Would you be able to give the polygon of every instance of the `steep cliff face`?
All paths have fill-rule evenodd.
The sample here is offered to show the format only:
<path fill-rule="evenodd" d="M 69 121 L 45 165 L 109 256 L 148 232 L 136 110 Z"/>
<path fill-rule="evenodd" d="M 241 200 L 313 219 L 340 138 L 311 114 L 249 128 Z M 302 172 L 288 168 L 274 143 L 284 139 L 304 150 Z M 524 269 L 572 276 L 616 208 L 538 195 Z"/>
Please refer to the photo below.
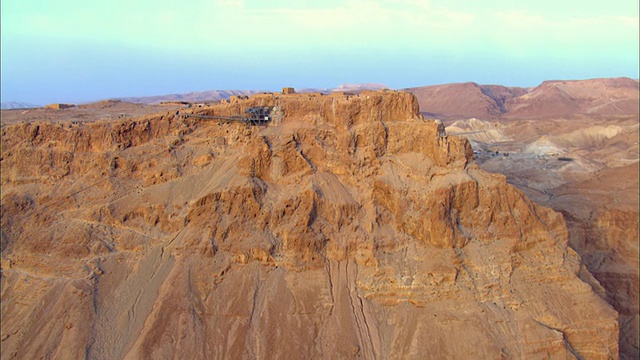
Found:
<path fill-rule="evenodd" d="M 581 255 L 585 275 L 592 274 L 603 288 L 597 292 L 619 312 L 620 344 L 620 357 L 624 359 L 636 359 L 640 357 L 638 350 L 638 198 L 638 120 L 624 116 L 620 119 L 523 120 L 500 123 L 489 123 L 475 119 L 457 122 L 447 127 L 447 131 L 488 131 L 466 135 L 474 145 L 475 163 L 485 170 L 506 175 L 509 183 L 518 187 L 534 201 L 562 213 L 567 223 L 570 246 Z M 508 153 L 508 157 L 495 155 Z"/>
<path fill-rule="evenodd" d="M 419 118 L 416 98 L 406 92 L 364 92 L 360 96 L 260 95 L 226 104 L 188 111 L 209 115 L 234 115 L 254 105 L 277 106 L 283 115 L 267 127 L 203 121 L 169 112 L 126 121 L 85 124 L 22 124 L 2 128 L 2 358 L 34 358 L 38 357 L 110 359 L 129 358 L 457 358 L 474 357 L 544 358 L 548 357 L 617 358 L 617 313 L 578 278 L 580 257 L 567 246 L 567 232 L 562 215 L 534 204 L 499 175 L 485 173 L 472 163 L 472 148 L 464 138 L 438 136 L 436 123 Z"/>
<path fill-rule="evenodd" d="M 587 180 L 573 185 L 562 187 L 558 192 L 558 199 L 550 202 L 550 206 L 559 209 L 565 216 L 570 232 L 570 245 L 582 255 L 584 264 L 591 274 L 599 281 L 603 288 L 600 295 L 619 312 L 620 342 L 621 358 L 634 359 L 638 357 L 638 328 L 639 294 L 638 269 L 639 265 L 638 250 L 638 162 L 633 164 L 600 171 Z"/>

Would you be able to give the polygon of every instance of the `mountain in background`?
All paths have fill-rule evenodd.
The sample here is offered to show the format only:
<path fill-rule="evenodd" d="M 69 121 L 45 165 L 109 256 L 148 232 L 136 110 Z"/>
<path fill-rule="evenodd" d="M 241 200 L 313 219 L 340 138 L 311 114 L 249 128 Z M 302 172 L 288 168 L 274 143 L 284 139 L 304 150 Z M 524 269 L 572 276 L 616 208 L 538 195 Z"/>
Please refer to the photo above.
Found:
<path fill-rule="evenodd" d="M 117 99 L 126 102 L 149 104 L 158 104 L 162 102 L 175 101 L 180 101 L 196 103 L 201 102 L 214 102 L 228 99 L 232 96 L 243 95 L 247 96 L 268 91 L 254 90 L 210 90 L 212 91 L 193 92 L 182 94 L 175 94 L 141 97 L 133 97 L 119 98 Z M 334 88 L 313 88 L 295 89 L 300 93 L 319 92 L 323 93 L 340 92 L 349 92 L 358 93 L 365 90 L 378 90 L 388 88 L 383 84 L 367 83 L 365 84 L 343 84 Z"/>
<path fill-rule="evenodd" d="M 0 105 L 0 109 L 23 109 L 36 108 L 41 106 L 29 103 L 13 101 L 9 101 L 7 102 L 1 102 Z"/>
<path fill-rule="evenodd" d="M 509 99 L 506 103 L 507 117 L 512 118 L 536 118 L 584 116 L 605 117 L 624 115 L 639 115 L 638 105 L 639 95 L 638 80 L 627 78 L 606 78 L 575 81 L 546 81 L 526 94 Z"/>
<path fill-rule="evenodd" d="M 471 118 L 486 119 L 504 118 L 509 119 L 531 119 L 561 117 L 606 117 L 626 115 L 638 115 L 638 80 L 627 78 L 605 78 L 601 79 L 577 80 L 564 81 L 560 80 L 546 81 L 534 88 L 509 87 L 498 85 L 482 85 L 472 82 L 408 88 L 418 99 L 421 111 L 425 116 L 451 120 Z"/>
<path fill-rule="evenodd" d="M 486 120 L 499 119 L 525 119 L 635 116 L 639 114 L 638 106 L 639 96 L 638 80 L 627 78 L 603 78 L 584 80 L 556 80 L 546 81 L 538 86 L 529 88 L 479 84 L 472 82 L 424 86 L 404 89 L 411 92 L 417 97 L 420 107 L 420 112 L 427 117 L 445 120 L 456 120 L 474 118 Z M 268 91 L 254 90 L 212 90 L 208 91 L 140 97 L 123 97 L 117 99 L 126 102 L 144 104 L 159 104 L 163 102 L 189 102 L 194 103 L 215 102 L 239 95 L 247 96 Z M 321 93 L 342 92 L 359 93 L 364 90 L 377 90 L 389 88 L 383 84 L 366 83 L 364 84 L 343 84 L 333 88 L 308 88 L 294 89 L 299 93 Z M 2 102 L 2 109 L 15 109 L 40 107 L 37 105 L 21 102 Z"/>
<path fill-rule="evenodd" d="M 417 96 L 421 113 L 427 117 L 448 120 L 475 118 L 487 120 L 494 119 L 523 119 L 627 116 L 638 114 L 638 80 L 627 78 L 603 78 L 584 80 L 558 80 L 546 81 L 538 86 L 530 88 L 479 84 L 472 82 L 425 86 L 405 89 Z M 142 97 L 131 97 L 118 99 L 127 102 L 153 104 L 170 101 L 199 102 L 214 102 L 227 99 L 234 95 L 251 95 L 263 92 L 259 90 L 215 90 L 209 91 Z M 384 84 L 367 83 L 363 84 L 343 84 L 334 88 L 307 88 L 295 89 L 299 93 L 317 92 L 321 93 L 342 92 L 358 93 L 364 90 L 378 90 L 387 88 Z"/>
<path fill-rule="evenodd" d="M 204 102 L 213 102 L 228 99 L 232 96 L 243 95 L 249 96 L 258 93 L 263 92 L 258 90 L 209 90 L 211 91 L 191 92 L 183 94 L 174 94 L 140 97 L 132 97 L 118 98 L 116 99 L 125 102 L 151 104 L 158 104 L 162 102 L 174 101 L 195 102 L 193 103 Z"/>
<path fill-rule="evenodd" d="M 353 84 L 346 83 L 333 88 L 310 88 L 296 89 L 297 92 L 301 93 L 316 92 L 325 93 L 340 92 L 359 93 L 365 90 L 376 90 L 389 89 L 386 85 L 375 83 Z"/>
<path fill-rule="evenodd" d="M 453 118 L 457 119 L 476 118 L 498 118 L 506 112 L 504 103 L 509 99 L 523 95 L 529 91 L 525 88 L 515 87 L 508 87 L 497 85 L 482 85 L 472 82 L 458 83 L 428 86 L 406 89 L 413 93 L 418 99 L 421 111 L 426 116 L 446 119 Z"/>

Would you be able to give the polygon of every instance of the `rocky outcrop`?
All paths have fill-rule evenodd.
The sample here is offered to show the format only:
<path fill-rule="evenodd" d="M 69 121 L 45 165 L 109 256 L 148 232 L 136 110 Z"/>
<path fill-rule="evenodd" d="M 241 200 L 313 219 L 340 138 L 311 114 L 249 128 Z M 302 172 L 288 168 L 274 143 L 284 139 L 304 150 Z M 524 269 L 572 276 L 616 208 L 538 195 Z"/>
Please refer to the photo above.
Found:
<path fill-rule="evenodd" d="M 581 258 L 567 246 L 567 232 L 562 215 L 533 203 L 498 175 L 487 174 L 473 164 L 470 144 L 463 138 L 438 136 L 436 123 L 419 117 L 417 99 L 407 92 L 364 92 L 358 96 L 280 95 L 264 94 L 214 107 L 184 110 L 205 115 L 234 115 L 256 105 L 276 106 L 284 117 L 266 127 L 203 120 L 166 113 L 131 120 L 78 125 L 26 124 L 2 128 L 2 358 L 54 357 L 125 358 L 431 358 L 499 357 L 518 358 L 617 358 L 618 325 L 616 312 L 579 278 Z"/>

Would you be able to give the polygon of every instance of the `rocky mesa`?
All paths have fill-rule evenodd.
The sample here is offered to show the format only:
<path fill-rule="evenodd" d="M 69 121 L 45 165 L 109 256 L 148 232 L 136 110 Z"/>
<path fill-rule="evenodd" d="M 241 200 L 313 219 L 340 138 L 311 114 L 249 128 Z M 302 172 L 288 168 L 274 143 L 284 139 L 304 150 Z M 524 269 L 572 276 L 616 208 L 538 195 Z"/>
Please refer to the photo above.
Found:
<path fill-rule="evenodd" d="M 262 94 L 213 106 L 153 114 L 130 119 L 90 122 L 28 122 L 3 126 L 1 169 L 2 200 L 1 358 L 89 358 L 93 359 L 182 358 L 563 358 L 607 359 L 619 357 L 617 312 L 593 291 L 601 287 L 581 264 L 579 255 L 569 247 L 566 224 L 561 214 L 535 204 L 501 175 L 487 173 L 473 163 L 473 149 L 465 138 L 439 135 L 437 122 L 421 118 L 416 97 L 408 92 L 366 91 L 358 95 Z M 265 126 L 215 120 L 207 117 L 240 115 L 253 106 L 273 106 L 273 120 Z"/>

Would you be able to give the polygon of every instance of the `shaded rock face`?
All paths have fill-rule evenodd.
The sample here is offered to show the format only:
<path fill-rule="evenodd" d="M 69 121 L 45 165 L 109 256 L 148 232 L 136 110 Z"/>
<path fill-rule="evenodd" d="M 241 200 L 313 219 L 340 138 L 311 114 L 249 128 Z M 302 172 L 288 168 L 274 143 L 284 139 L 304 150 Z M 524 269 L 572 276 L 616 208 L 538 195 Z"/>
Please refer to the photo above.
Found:
<path fill-rule="evenodd" d="M 603 286 L 599 294 L 618 311 L 619 315 L 620 341 L 619 340 L 621 358 L 630 359 L 637 358 L 640 345 L 638 341 L 638 311 L 639 295 L 638 282 L 638 212 L 627 209 L 605 209 L 596 211 L 583 218 L 565 211 L 571 233 L 570 243 L 583 257 L 583 262 L 588 270 L 599 282 Z"/>
<path fill-rule="evenodd" d="M 598 217 L 595 227 L 598 238 L 613 242 L 608 248 L 619 248 L 620 256 L 627 261 L 611 261 L 600 262 L 600 266 L 595 272 L 594 276 L 607 286 L 608 293 L 607 298 L 620 313 L 620 327 L 624 327 L 622 332 L 625 338 L 620 340 L 625 344 L 627 354 L 637 355 L 640 344 L 638 340 L 639 333 L 638 326 L 639 321 L 638 312 L 639 294 L 637 273 L 638 265 L 638 251 L 637 244 L 629 243 L 628 239 L 638 239 L 638 213 L 612 210 L 606 212 Z M 631 254 L 636 255 L 635 259 L 629 256 Z M 598 259 L 597 255 L 590 260 Z"/>
<path fill-rule="evenodd" d="M 618 325 L 616 312 L 579 278 L 580 257 L 567 246 L 567 232 L 562 215 L 534 204 L 499 175 L 487 174 L 472 163 L 472 150 L 466 139 L 438 136 L 437 123 L 419 118 L 417 99 L 409 93 L 382 91 L 347 97 L 265 94 L 228 104 L 194 110 L 207 115 L 235 115 L 255 105 L 277 106 L 285 116 L 278 123 L 263 127 L 200 121 L 167 113 L 124 121 L 86 124 L 22 124 L 2 128 L 2 358 L 128 358 L 488 358 L 617 358 Z"/>

